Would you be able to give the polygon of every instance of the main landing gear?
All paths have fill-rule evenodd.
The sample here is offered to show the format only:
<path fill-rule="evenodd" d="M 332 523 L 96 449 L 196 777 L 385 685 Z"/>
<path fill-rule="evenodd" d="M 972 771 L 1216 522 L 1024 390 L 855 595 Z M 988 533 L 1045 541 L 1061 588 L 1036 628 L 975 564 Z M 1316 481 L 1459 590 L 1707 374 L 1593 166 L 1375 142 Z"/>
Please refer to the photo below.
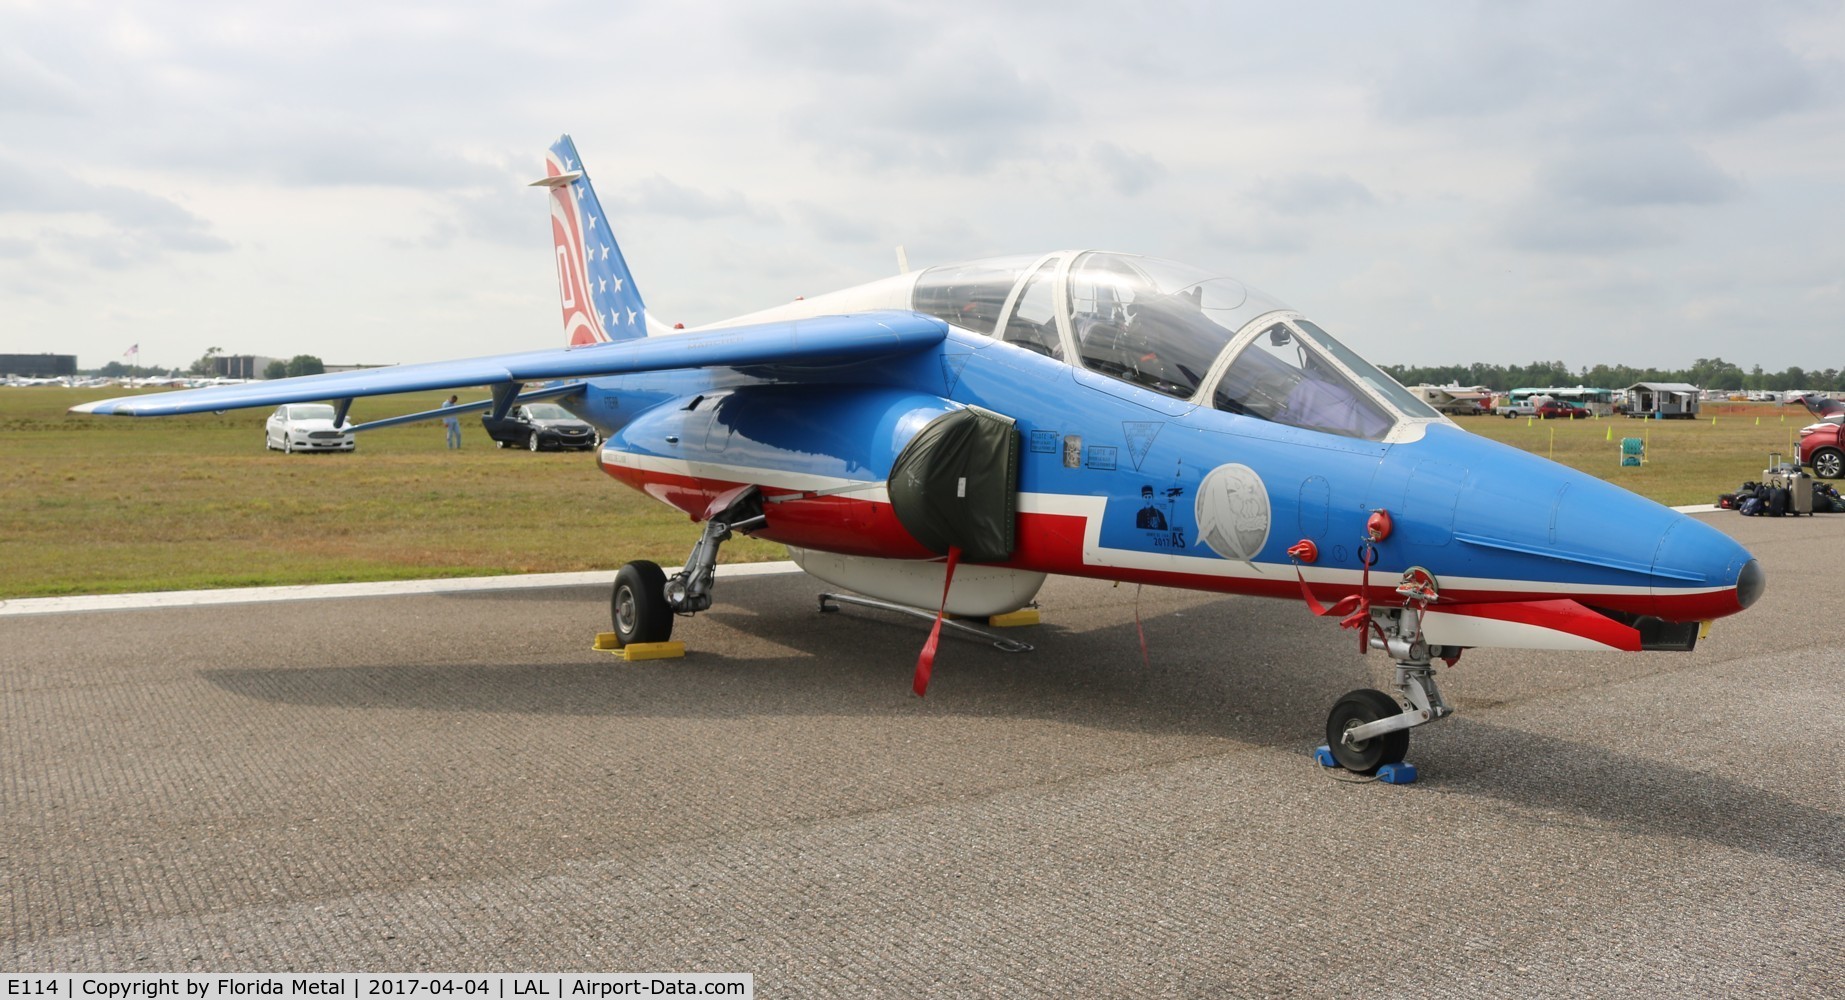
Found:
<path fill-rule="evenodd" d="M 1326 723 L 1327 744 L 1322 750 L 1323 757 L 1330 757 L 1330 762 L 1356 773 L 1394 778 L 1408 751 L 1409 729 L 1452 714 L 1434 679 L 1433 659 L 1441 658 L 1452 664 L 1461 649 L 1427 645 L 1421 638 L 1418 612 L 1404 608 L 1374 608 L 1371 612 L 1371 648 L 1384 651 L 1396 659 L 1395 697 L 1375 689 L 1359 689 L 1342 696 L 1333 706 Z M 1399 781 L 1413 780 L 1413 769 L 1407 769 Z"/>
<path fill-rule="evenodd" d="M 626 563 L 616 575 L 611 597 L 612 624 L 620 645 L 665 642 L 671 638 L 675 615 L 689 615 L 711 607 L 718 548 L 737 531 L 747 531 L 766 522 L 759 491 L 752 486 L 733 499 L 719 514 L 709 517 L 683 568 L 669 578 L 655 562 L 640 560 Z"/>

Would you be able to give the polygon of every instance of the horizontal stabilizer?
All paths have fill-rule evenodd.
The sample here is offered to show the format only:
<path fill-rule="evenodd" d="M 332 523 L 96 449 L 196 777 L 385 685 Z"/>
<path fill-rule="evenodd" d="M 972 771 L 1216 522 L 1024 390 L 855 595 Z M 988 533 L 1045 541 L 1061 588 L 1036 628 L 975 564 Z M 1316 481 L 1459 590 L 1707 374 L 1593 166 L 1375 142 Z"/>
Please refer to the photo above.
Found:
<path fill-rule="evenodd" d="M 1613 620 L 1572 600 L 1561 599 L 1544 601 L 1445 605 L 1428 608 L 1422 616 L 1422 633 L 1428 643 L 1445 646 L 1588 651 L 1640 651 L 1643 647 L 1639 630 Z"/>
<path fill-rule="evenodd" d="M 455 416 L 460 414 L 486 411 L 494 407 L 495 399 L 490 398 L 469 403 L 459 403 L 453 406 L 441 407 L 393 417 L 384 418 L 346 427 L 348 431 L 359 432 Z M 520 393 L 511 401 L 511 406 L 542 400 L 559 398 L 582 392 L 584 383 L 577 382 L 568 384 L 535 389 Z"/>
<path fill-rule="evenodd" d="M 163 416 L 367 396 L 694 368 L 814 367 L 902 355 L 936 346 L 946 338 L 947 325 L 939 319 L 905 311 L 885 311 L 788 321 L 461 360 L 397 366 L 106 399 L 73 407 L 72 412 L 133 416 Z"/>

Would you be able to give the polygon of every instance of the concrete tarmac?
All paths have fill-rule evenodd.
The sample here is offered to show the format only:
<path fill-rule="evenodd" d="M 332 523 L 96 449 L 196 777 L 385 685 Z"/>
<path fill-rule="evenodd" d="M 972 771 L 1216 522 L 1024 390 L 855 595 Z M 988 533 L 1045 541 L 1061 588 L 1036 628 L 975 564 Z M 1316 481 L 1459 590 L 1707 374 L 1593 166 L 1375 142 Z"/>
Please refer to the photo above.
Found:
<path fill-rule="evenodd" d="M 797 573 L 722 581 L 716 609 L 679 623 L 686 659 L 627 664 L 588 647 L 607 622 L 606 586 L 0 617 L 0 965 L 11 971 L 752 971 L 760 996 L 1837 996 L 1845 991 L 1845 659 L 1834 623 L 1845 621 L 1845 516 L 1774 520 L 1702 515 L 1748 544 L 1768 567 L 1768 595 L 1688 654 L 1539 654 L 1472 651 L 1441 679 L 1460 715 L 1416 731 L 1409 754 L 1423 778 L 1411 787 L 1337 780 L 1309 760 L 1334 698 L 1387 680 L 1390 664 L 1296 603 L 1054 579 L 1040 596 L 1046 624 L 1014 632 L 1039 647 L 1026 655 L 947 637 L 926 700 L 908 693 L 926 624 L 863 609 L 817 614 L 818 582 Z"/>

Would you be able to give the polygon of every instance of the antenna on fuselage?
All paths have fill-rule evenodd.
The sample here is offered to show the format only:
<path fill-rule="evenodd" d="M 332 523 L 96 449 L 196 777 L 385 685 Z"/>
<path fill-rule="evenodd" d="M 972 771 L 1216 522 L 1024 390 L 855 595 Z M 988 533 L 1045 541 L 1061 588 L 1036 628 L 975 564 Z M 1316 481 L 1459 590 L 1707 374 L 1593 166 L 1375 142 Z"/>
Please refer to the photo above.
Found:
<path fill-rule="evenodd" d="M 900 275 L 909 273 L 911 269 L 908 261 L 907 254 L 904 246 L 898 245 L 895 249 L 899 271 Z"/>

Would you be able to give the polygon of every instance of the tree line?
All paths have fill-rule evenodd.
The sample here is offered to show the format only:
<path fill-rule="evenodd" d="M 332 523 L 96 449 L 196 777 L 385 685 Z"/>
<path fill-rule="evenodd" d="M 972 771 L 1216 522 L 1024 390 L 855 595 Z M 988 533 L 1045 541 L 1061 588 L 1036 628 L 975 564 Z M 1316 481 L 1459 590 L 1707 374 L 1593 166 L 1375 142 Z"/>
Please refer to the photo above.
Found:
<path fill-rule="evenodd" d="M 270 379 L 325 373 L 325 367 L 320 358 L 310 355 L 298 355 L 287 361 L 276 360 L 270 362 L 261 373 L 261 378 Z M 175 369 L 125 364 L 113 361 L 86 373 L 108 378 L 165 377 Z M 187 375 L 209 377 L 216 373 L 210 359 L 216 355 L 209 354 L 188 366 Z"/>
<path fill-rule="evenodd" d="M 1742 391 L 1762 390 L 1779 391 L 1807 389 L 1819 391 L 1845 391 L 1845 369 L 1807 370 L 1794 365 L 1780 372 L 1765 372 L 1759 364 L 1746 371 L 1742 367 L 1719 358 L 1701 358 L 1685 369 L 1638 368 L 1624 365 L 1599 365 L 1572 370 L 1561 361 L 1535 362 L 1520 367 L 1480 363 L 1444 366 L 1383 365 L 1379 366 L 1404 385 L 1481 385 L 1498 392 L 1523 387 L 1559 387 L 1580 385 L 1595 388 L 1622 389 L 1640 382 L 1684 382 L 1707 389 Z"/>
<path fill-rule="evenodd" d="M 302 354 L 285 361 L 279 360 L 271 361 L 260 374 L 262 379 L 275 379 L 325 373 L 325 365 L 319 357 Z M 144 367 L 139 365 L 127 365 L 117 361 L 113 361 L 90 373 L 110 378 L 164 376 L 169 369 Z M 202 377 L 217 376 L 216 359 L 224 355 L 222 348 L 211 347 L 188 367 L 187 374 Z M 238 377 L 253 378 L 259 373 L 253 372 L 233 371 L 228 374 Z"/>
<path fill-rule="evenodd" d="M 1807 370 L 1795 365 L 1779 372 L 1765 372 L 1759 364 L 1748 370 L 1719 358 L 1698 359 L 1686 369 L 1662 369 L 1600 364 L 1573 371 L 1562 361 L 1536 362 L 1518 367 L 1481 363 L 1441 366 L 1383 365 L 1378 366 L 1404 385 L 1481 385 L 1498 392 L 1524 387 L 1558 387 L 1580 385 L 1596 388 L 1621 389 L 1639 382 L 1684 382 L 1707 389 L 1739 391 L 1765 390 L 1781 392 L 1800 389 L 1845 392 L 1845 369 Z M 273 361 L 262 374 L 265 379 L 321 373 L 325 367 L 319 358 L 300 354 L 286 362 Z M 161 374 L 161 370 L 110 362 L 97 373 L 108 377 Z M 214 347 L 189 367 L 193 375 L 211 375 L 213 358 L 222 351 Z"/>

